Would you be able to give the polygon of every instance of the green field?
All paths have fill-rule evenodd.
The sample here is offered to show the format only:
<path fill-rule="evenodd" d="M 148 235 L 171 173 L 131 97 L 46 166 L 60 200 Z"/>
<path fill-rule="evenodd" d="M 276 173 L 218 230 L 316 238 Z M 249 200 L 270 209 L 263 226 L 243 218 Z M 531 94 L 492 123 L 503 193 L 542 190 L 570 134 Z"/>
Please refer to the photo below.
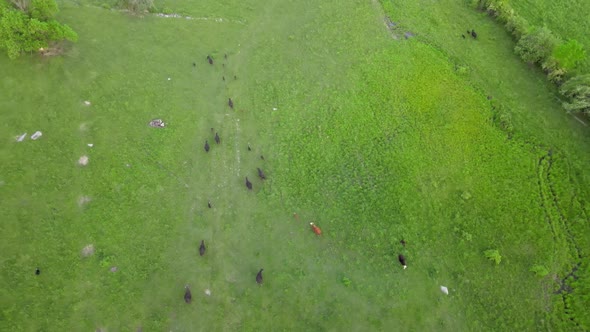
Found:
<path fill-rule="evenodd" d="M 59 57 L 24 56 L 14 62 L 0 55 L 0 116 L 0 212 L 0 330 L 13 331 L 167 331 L 490 331 L 585 330 L 588 326 L 589 242 L 590 129 L 562 110 L 555 90 L 541 72 L 526 65 L 513 53 L 514 43 L 500 25 L 461 1 L 231 1 L 206 1 L 164 1 L 155 5 L 189 17 L 136 16 L 99 7 L 97 2 L 61 2 L 60 20 L 78 32 L 80 40 Z M 498 249 L 503 259 L 498 266 L 483 255 L 485 250 Z M 15 142 L 15 135 L 43 131 L 41 139 Z M 478 30 L 478 40 L 460 38 L 468 27 Z M 158 129 L 147 125 L 153 118 L 163 118 L 167 127 Z M 192 287 L 193 303 L 183 302 L 184 285 Z M 324 233 L 318 238 L 308 226 L 313 220 Z M 264 284 L 257 286 L 254 276 L 264 267 Z M 84 258 L 81 251 L 92 243 L 95 254 Z M 403 253 L 409 263 L 405 271 L 396 259 Z M 547 269 L 542 278 L 530 271 L 535 266 Z M 83 154 L 90 158 L 87 167 L 76 164 Z M 199 242 L 208 244 L 205 256 L 199 257 Z M 261 181 L 255 169 L 264 169 L 268 179 Z M 246 175 L 254 184 L 251 192 L 244 185 Z M 222 137 L 219 146 L 212 141 L 216 131 Z M 208 154 L 202 149 L 206 139 L 212 147 Z M 390 30 L 385 15 L 397 24 Z M 227 107 L 230 96 L 236 107 Z"/>

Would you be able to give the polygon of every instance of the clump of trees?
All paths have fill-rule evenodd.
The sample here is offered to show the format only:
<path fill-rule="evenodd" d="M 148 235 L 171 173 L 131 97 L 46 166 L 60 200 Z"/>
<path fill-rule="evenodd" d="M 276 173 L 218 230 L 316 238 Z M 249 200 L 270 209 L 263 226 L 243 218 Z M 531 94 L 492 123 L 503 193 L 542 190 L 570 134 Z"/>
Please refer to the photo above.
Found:
<path fill-rule="evenodd" d="M 0 50 L 5 50 L 9 58 L 14 59 L 24 53 L 28 53 L 40 51 L 48 48 L 53 43 L 66 40 L 77 42 L 78 35 L 68 26 L 60 23 L 54 18 L 58 11 L 58 8 L 55 0 L 0 0 Z"/>
<path fill-rule="evenodd" d="M 504 25 L 517 41 L 515 53 L 528 63 L 539 65 L 547 75 L 548 79 L 560 87 L 560 93 L 568 100 L 563 103 L 563 107 L 570 112 L 582 112 L 590 115 L 590 96 L 588 92 L 589 84 L 588 75 L 582 75 L 576 71 L 578 67 L 586 58 L 586 52 L 582 44 L 572 39 L 565 42 L 556 36 L 547 27 L 535 27 L 530 25 L 527 20 L 517 15 L 506 0 L 472 0 L 473 5 L 477 6 L 480 10 L 484 10 Z"/>

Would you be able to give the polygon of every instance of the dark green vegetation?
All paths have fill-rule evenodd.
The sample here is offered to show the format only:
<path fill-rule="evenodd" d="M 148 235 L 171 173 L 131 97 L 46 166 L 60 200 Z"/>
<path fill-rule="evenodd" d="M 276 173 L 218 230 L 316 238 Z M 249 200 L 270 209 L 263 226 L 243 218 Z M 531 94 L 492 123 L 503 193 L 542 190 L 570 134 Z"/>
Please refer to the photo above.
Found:
<path fill-rule="evenodd" d="M 521 57 L 526 63 L 539 66 L 547 75 L 548 80 L 559 86 L 567 81 L 569 88 L 565 90 L 559 90 L 566 99 L 563 104 L 564 109 L 570 112 L 576 112 L 590 114 L 590 93 L 587 86 L 583 83 L 587 80 L 579 77 L 589 73 L 586 64 L 588 60 L 584 45 L 577 40 L 569 38 L 565 41 L 545 26 L 540 26 L 532 24 L 513 9 L 506 0 L 471 0 L 472 5 L 481 11 L 485 12 L 502 24 L 514 37 L 517 42 L 515 53 Z"/>
<path fill-rule="evenodd" d="M 399 28 L 389 32 L 377 3 L 290 1 L 197 2 L 194 7 L 183 4 L 183 13 L 199 19 L 140 17 L 64 2 L 60 18 L 80 33 L 80 41 L 61 58 L 0 60 L 7 73 L 0 81 L 0 132 L 6 133 L 0 144 L 0 210 L 6 211 L 0 224 L 0 316 L 1 330 L 132 330 L 140 325 L 145 330 L 334 330 L 430 331 L 525 330 L 587 328 L 588 240 L 589 129 L 561 111 L 554 87 L 516 57 L 511 37 L 497 24 L 463 4 L 447 0 L 427 4 L 383 2 L 383 7 Z M 42 129 L 40 140 L 14 143 L 13 135 Z M 479 32 L 478 41 L 460 38 L 468 27 Z M 151 128 L 146 125 L 153 118 L 164 118 L 166 128 Z M 307 222 L 313 221 L 324 230 L 321 238 L 312 233 Z M 184 285 L 191 286 L 192 304 L 183 302 Z M 80 250 L 91 243 L 97 251 L 84 259 Z M 393 39 L 401 31 L 413 31 L 417 38 Z M 264 267 L 264 284 L 258 287 L 254 276 Z M 401 252 L 409 266 L 403 271 L 396 259 Z M 90 156 L 85 168 L 75 164 L 81 155 Z M 256 178 L 258 166 L 266 172 L 266 183 Z M 252 193 L 243 185 L 247 175 L 254 182 Z M 208 249 L 200 258 L 198 247 L 203 238 Z M 440 284 L 450 288 L 448 297 L 439 291 Z M 202 149 L 206 139 L 212 145 L 209 154 Z M 214 144 L 215 131 L 221 135 L 221 145 Z M 233 111 L 226 105 L 230 96 L 235 104 Z M 215 59 L 213 67 L 206 62 L 207 54 Z"/>
<path fill-rule="evenodd" d="M 547 27 L 563 40 L 574 39 L 578 41 L 584 46 L 586 50 L 590 49 L 590 36 L 588 33 L 588 17 L 590 17 L 590 2 L 583 0 L 559 1 L 541 0 L 511 0 L 510 4 L 518 14 L 524 18 L 533 25 L 540 27 Z M 584 64 L 584 69 L 586 72 L 590 71 L 590 61 L 587 60 Z"/>
<path fill-rule="evenodd" d="M 44 52 L 57 52 L 54 50 L 46 50 L 52 43 L 59 42 L 64 40 L 77 41 L 77 34 L 68 26 L 64 24 L 60 24 L 54 17 L 58 11 L 57 5 L 54 0 L 11 0 L 10 2 L 3 0 L 0 3 L 0 50 L 5 50 L 9 58 L 14 59 L 26 52 L 31 53 L 40 51 Z"/>

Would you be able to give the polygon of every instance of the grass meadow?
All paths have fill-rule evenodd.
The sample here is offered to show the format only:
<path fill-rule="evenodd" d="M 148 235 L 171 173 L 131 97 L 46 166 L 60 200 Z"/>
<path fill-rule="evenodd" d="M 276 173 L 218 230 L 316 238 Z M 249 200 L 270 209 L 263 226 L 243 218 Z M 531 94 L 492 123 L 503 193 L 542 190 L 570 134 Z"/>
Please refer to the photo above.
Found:
<path fill-rule="evenodd" d="M 134 15 L 101 7 L 97 2 L 60 2 L 60 20 L 77 30 L 80 39 L 60 57 L 25 56 L 13 62 L 1 55 L 0 122 L 0 330 L 13 331 L 165 331 L 490 331 L 587 330 L 584 306 L 588 279 L 588 199 L 589 129 L 562 110 L 555 91 L 540 72 L 524 64 L 514 55 L 512 38 L 490 18 L 459 1 L 444 0 L 436 2 L 269 0 L 265 1 L 168 1 L 155 4 L 193 19 Z M 16 135 L 42 130 L 42 138 L 15 143 Z M 498 249 L 503 259 L 498 266 L 483 255 L 485 250 Z M 467 28 L 475 28 L 481 36 L 477 41 L 460 38 Z M 190 285 L 194 301 L 188 305 L 182 299 L 185 285 Z M 151 128 L 146 124 L 154 118 L 163 118 L 166 128 Z M 562 282 L 574 268 L 578 286 Z M 257 286 L 254 276 L 264 267 L 264 284 Z M 324 231 L 318 238 L 309 227 L 311 220 Z M 95 253 L 83 258 L 82 249 L 92 243 Z M 207 254 L 199 257 L 199 241 L 206 240 Z M 406 271 L 396 260 L 399 253 L 408 259 Z M 548 272 L 541 277 L 530 271 L 535 265 Z M 87 167 L 76 164 L 83 154 L 90 158 Z M 257 179 L 257 167 L 264 170 L 268 180 Z M 245 176 L 252 180 L 253 191 L 245 189 Z M 216 131 L 222 137 L 219 146 L 212 140 Z M 208 154 L 202 149 L 207 139 L 212 148 Z M 398 25 L 388 28 L 385 15 Z M 404 31 L 416 35 L 405 40 Z"/>

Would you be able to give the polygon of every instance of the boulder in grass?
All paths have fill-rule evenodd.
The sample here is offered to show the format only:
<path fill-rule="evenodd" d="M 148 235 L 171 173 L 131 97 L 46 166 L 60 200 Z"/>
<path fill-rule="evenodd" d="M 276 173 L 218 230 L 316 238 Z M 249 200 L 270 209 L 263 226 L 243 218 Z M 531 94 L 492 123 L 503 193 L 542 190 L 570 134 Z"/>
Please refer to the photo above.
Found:
<path fill-rule="evenodd" d="M 149 126 L 156 128 L 160 128 L 165 127 L 165 124 L 163 120 L 161 119 L 154 119 L 149 122 Z"/>
<path fill-rule="evenodd" d="M 24 134 L 17 136 L 16 139 L 17 142 L 21 142 L 26 138 L 27 134 L 28 133 L 24 133 Z"/>
<path fill-rule="evenodd" d="M 89 160 L 88 156 L 83 156 L 79 158 L 78 163 L 78 164 L 82 166 L 86 166 L 88 164 Z"/>
<path fill-rule="evenodd" d="M 81 253 L 83 257 L 88 257 L 93 255 L 95 251 L 95 248 L 93 244 L 89 244 L 82 249 Z"/>
<path fill-rule="evenodd" d="M 34 140 L 36 140 L 42 136 L 42 132 L 40 131 L 36 131 L 35 133 L 31 135 L 31 139 Z"/>

